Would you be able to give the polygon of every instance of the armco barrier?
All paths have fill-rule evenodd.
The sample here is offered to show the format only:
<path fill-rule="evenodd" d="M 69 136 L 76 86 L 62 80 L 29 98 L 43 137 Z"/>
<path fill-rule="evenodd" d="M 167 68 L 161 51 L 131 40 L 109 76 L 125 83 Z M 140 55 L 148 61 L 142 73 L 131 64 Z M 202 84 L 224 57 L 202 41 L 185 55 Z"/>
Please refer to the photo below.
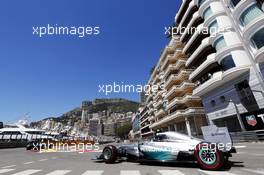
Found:
<path fill-rule="evenodd" d="M 264 130 L 256 130 L 258 131 L 253 131 L 237 132 L 231 132 L 230 135 L 234 143 L 241 142 L 251 142 L 264 141 Z"/>

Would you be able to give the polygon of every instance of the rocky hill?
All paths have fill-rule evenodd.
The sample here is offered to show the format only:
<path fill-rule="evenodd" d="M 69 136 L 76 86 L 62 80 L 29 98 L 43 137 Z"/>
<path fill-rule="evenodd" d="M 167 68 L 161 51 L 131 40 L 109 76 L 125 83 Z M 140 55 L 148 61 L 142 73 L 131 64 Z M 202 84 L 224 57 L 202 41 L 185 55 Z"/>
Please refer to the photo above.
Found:
<path fill-rule="evenodd" d="M 69 111 L 60 116 L 56 117 L 52 117 L 46 118 L 40 121 L 34 122 L 31 123 L 31 127 L 57 132 L 67 131 L 72 130 L 70 131 L 75 131 L 80 129 L 80 122 L 82 114 L 82 109 L 85 105 L 82 104 L 89 104 L 85 107 L 89 108 L 89 114 L 91 114 L 103 112 L 107 111 L 111 113 L 124 113 L 131 112 L 135 113 L 138 109 L 139 103 L 132 101 L 124 99 L 119 98 L 115 98 L 113 99 L 96 99 L 93 101 L 88 101 L 82 102 L 82 103 L 81 107 L 77 107 L 72 110 Z"/>

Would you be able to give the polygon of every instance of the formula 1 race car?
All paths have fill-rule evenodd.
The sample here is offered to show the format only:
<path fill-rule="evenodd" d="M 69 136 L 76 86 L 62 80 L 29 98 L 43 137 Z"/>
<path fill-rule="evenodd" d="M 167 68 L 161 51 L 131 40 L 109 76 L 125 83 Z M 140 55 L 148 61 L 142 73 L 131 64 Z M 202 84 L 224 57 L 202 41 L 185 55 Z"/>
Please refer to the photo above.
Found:
<path fill-rule="evenodd" d="M 146 142 L 128 145 L 115 146 L 111 145 L 106 146 L 103 150 L 102 154 L 93 159 L 99 161 L 103 161 L 106 163 L 113 163 L 119 160 L 135 161 L 141 163 L 153 161 L 164 162 L 179 162 L 188 161 L 197 162 L 202 169 L 213 170 L 217 170 L 221 168 L 227 161 L 228 163 L 228 158 L 232 156 L 231 154 L 236 152 L 234 148 L 232 147 L 232 143 L 228 144 L 212 143 L 208 142 L 195 138 L 175 132 L 165 132 L 161 133 L 157 133 L 153 140 Z"/>

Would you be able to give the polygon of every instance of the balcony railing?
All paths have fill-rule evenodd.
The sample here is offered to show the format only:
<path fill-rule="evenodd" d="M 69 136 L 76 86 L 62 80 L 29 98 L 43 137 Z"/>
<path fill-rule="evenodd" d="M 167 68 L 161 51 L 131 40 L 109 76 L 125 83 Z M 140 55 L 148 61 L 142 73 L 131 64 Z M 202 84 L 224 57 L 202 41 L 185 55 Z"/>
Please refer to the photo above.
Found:
<path fill-rule="evenodd" d="M 177 97 L 170 102 L 169 103 L 167 106 L 167 109 L 170 109 L 174 106 L 178 104 L 184 104 L 188 102 L 200 101 L 201 99 L 201 98 L 197 96 L 193 96 L 192 94 L 185 94 L 185 96 L 183 97 Z"/>
<path fill-rule="evenodd" d="M 174 120 L 175 120 L 180 117 L 186 117 L 196 115 L 204 115 L 205 113 L 204 109 L 200 107 L 196 107 L 198 108 L 188 108 L 184 110 L 178 110 L 165 117 L 161 120 L 157 122 L 156 122 L 149 126 L 152 129 L 168 123 L 173 121 Z"/>
<path fill-rule="evenodd" d="M 169 89 L 168 86 L 172 84 L 172 83 L 177 85 L 177 84 L 181 83 L 185 80 L 188 80 L 189 75 L 190 75 L 193 70 L 189 69 L 182 69 L 179 73 L 175 75 L 175 74 L 170 75 L 170 76 L 165 84 L 165 88 L 168 89 Z"/>
<path fill-rule="evenodd" d="M 222 86 L 226 83 L 240 76 L 244 73 L 249 71 L 250 67 L 251 66 L 246 65 L 246 66 L 235 67 L 227 70 L 223 72 L 224 71 L 219 71 L 214 73 L 210 78 L 199 85 L 193 90 L 193 95 L 201 96 L 217 88 Z"/>
<path fill-rule="evenodd" d="M 184 92 L 188 89 L 186 88 L 191 88 L 191 89 L 195 87 L 195 84 L 188 81 L 183 82 L 181 85 L 176 85 L 172 86 L 172 87 L 167 93 L 165 96 L 166 100 L 167 99 L 175 93 L 175 94 L 178 93 L 182 94 L 182 92 Z"/>
<path fill-rule="evenodd" d="M 203 70 L 204 70 L 210 65 L 214 63 L 216 63 L 215 56 L 215 54 L 212 54 L 207 57 L 206 61 L 205 61 L 190 74 L 189 78 L 190 80 L 194 80 L 198 75 L 199 77 L 199 73 L 200 75 Z"/>

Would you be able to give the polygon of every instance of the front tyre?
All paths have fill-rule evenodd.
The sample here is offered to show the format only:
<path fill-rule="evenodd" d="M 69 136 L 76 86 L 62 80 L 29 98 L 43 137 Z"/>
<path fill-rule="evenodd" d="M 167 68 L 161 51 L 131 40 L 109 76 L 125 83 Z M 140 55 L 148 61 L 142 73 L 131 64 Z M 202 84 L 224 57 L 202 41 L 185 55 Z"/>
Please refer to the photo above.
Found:
<path fill-rule="evenodd" d="M 107 146 L 103 149 L 103 156 L 106 164 L 107 163 L 114 163 L 117 159 L 117 148 L 115 146 L 109 145 Z"/>
<path fill-rule="evenodd" d="M 196 159 L 199 165 L 202 169 L 211 170 L 217 170 L 221 168 L 225 162 L 224 159 L 222 152 L 217 149 L 216 146 L 208 143 L 202 143 L 197 145 L 195 150 L 194 153 Z"/>

